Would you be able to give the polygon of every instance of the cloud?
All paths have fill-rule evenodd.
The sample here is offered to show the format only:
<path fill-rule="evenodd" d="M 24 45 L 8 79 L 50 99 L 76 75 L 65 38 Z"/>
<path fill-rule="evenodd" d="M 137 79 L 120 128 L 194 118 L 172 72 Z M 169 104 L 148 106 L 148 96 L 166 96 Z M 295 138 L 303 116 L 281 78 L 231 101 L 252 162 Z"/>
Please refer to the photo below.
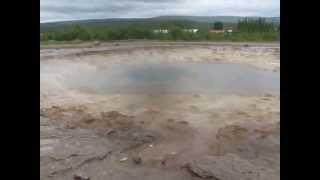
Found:
<path fill-rule="evenodd" d="M 243 16 L 280 16 L 280 0 L 203 0 L 54 0 L 56 1 L 48 0 L 40 0 L 40 22 L 49 21 L 53 21 L 77 19 L 88 19 L 111 18 L 132 18 L 151 17 L 163 15 L 185 15 L 208 16 L 224 15 Z"/>

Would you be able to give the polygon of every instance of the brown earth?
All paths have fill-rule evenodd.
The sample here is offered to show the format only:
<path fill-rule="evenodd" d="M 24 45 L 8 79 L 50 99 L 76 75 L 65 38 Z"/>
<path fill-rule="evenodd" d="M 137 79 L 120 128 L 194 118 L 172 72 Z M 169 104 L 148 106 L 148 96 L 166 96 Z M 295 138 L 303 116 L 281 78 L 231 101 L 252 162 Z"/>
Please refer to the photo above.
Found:
<path fill-rule="evenodd" d="M 242 96 L 234 94 L 170 94 L 161 96 L 136 94 L 98 94 L 69 90 L 60 85 L 56 74 L 41 79 L 40 103 L 41 107 L 40 124 L 40 173 L 41 179 L 72 179 L 76 175 L 88 177 L 93 180 L 118 179 L 191 179 L 209 179 L 232 180 L 236 179 L 269 180 L 280 179 L 280 94 L 267 94 L 260 96 Z M 166 63 L 188 62 L 193 63 L 242 63 L 249 64 L 262 70 L 280 70 L 279 47 L 275 46 L 252 45 L 248 47 L 241 45 L 177 45 L 171 44 L 161 48 L 159 44 L 135 43 L 121 43 L 115 47 L 109 44 L 103 44 L 97 47 L 80 47 L 56 49 L 52 48 L 40 50 L 41 62 L 48 64 L 62 64 L 68 67 L 98 65 L 93 67 L 112 68 L 113 64 L 155 63 L 159 62 Z"/>

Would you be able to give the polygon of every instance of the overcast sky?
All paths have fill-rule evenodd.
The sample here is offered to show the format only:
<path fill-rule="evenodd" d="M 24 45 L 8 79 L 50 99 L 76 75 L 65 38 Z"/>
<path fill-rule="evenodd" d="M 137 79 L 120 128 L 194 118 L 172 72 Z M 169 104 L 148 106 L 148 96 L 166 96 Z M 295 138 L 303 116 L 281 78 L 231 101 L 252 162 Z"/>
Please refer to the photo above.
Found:
<path fill-rule="evenodd" d="M 53 21 L 84 19 L 116 18 L 136 18 L 151 17 L 163 15 L 183 15 L 206 16 L 230 15 L 235 16 L 265 16 L 269 17 L 274 16 L 280 16 L 280 0 L 40 0 L 40 22 Z"/>

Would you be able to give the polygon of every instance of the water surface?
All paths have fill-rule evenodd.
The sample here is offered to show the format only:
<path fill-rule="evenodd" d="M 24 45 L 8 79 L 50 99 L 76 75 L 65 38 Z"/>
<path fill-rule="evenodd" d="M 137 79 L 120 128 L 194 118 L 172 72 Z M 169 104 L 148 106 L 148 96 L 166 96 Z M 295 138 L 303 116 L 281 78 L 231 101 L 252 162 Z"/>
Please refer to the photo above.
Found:
<path fill-rule="evenodd" d="M 220 93 L 243 94 L 249 94 L 253 95 L 268 92 L 279 93 L 280 89 L 280 73 L 276 72 L 260 70 L 252 66 L 240 64 L 205 64 L 181 63 L 179 64 L 151 64 L 129 65 L 114 65 L 110 68 L 91 68 L 70 72 L 63 79 L 64 84 L 70 89 L 92 92 L 101 94 L 110 93 L 196 93 Z M 55 69 L 51 67 L 51 73 Z"/>

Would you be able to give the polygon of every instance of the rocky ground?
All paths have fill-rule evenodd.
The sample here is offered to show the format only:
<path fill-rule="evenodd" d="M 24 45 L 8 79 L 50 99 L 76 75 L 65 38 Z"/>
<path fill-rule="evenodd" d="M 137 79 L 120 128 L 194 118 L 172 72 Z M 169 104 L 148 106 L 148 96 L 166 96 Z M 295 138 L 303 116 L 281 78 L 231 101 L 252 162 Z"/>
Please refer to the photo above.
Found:
<path fill-rule="evenodd" d="M 41 106 L 40 123 L 40 173 L 41 179 L 87 179 L 95 180 L 115 179 L 177 179 L 181 179 L 258 180 L 271 180 L 280 179 L 280 93 L 267 93 L 248 96 L 233 94 L 187 93 L 159 95 L 149 94 L 99 94 L 70 90 L 59 84 L 59 75 L 51 73 L 45 75 L 41 74 L 40 102 Z M 113 64 L 162 63 L 241 63 L 248 64 L 265 71 L 280 71 L 280 49 L 278 45 L 246 45 L 197 44 L 128 43 L 110 43 L 94 47 L 48 48 L 40 50 L 41 63 L 50 64 L 62 64 L 66 67 L 82 66 L 91 65 L 95 68 L 110 68 Z"/>

